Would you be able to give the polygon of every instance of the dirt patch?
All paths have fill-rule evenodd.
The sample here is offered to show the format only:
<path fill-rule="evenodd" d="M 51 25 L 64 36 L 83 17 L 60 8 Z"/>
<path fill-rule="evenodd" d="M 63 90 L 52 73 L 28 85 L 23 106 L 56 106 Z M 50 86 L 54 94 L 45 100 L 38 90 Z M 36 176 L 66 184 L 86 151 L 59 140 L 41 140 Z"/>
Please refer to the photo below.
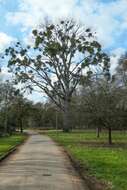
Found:
<path fill-rule="evenodd" d="M 110 146 L 108 143 L 104 142 L 90 141 L 82 141 L 77 143 L 81 146 L 94 147 L 98 147 L 102 148 L 100 147 L 107 148 L 125 148 L 126 150 L 127 146 L 127 143 L 112 143 Z"/>

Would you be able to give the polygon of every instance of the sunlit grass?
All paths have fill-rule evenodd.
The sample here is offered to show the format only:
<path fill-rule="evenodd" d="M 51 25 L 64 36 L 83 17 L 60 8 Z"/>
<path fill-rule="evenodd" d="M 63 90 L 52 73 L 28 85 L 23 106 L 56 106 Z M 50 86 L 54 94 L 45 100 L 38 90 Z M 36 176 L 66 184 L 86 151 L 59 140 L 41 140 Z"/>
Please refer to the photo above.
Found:
<path fill-rule="evenodd" d="M 75 132 L 67 134 L 66 133 L 58 132 L 60 133 L 53 132 L 49 132 L 48 135 L 61 144 L 69 151 L 74 158 L 84 165 L 84 168 L 88 168 L 88 171 L 89 175 L 96 176 L 96 178 L 104 180 L 108 183 L 111 184 L 112 189 L 115 190 L 127 190 L 127 138 L 127 134 L 123 132 L 113 132 L 113 140 L 114 144 L 112 146 L 108 146 L 108 145 L 107 141 L 108 137 L 106 132 L 101 133 L 100 139 L 96 138 L 96 133 L 93 131 L 87 131 L 85 132 L 81 131 L 83 132 Z"/>

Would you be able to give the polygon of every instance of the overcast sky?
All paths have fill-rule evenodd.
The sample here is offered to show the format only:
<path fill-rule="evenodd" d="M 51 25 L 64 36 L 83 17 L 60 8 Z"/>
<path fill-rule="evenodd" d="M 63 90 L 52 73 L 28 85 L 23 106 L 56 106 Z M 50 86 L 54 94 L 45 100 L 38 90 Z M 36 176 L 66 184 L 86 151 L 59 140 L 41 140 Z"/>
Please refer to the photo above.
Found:
<path fill-rule="evenodd" d="M 114 68 L 119 57 L 127 48 L 127 0 L 0 0 L 0 51 L 2 52 L 3 49 L 15 40 L 25 41 L 26 42 L 29 38 L 30 33 L 32 29 L 36 27 L 39 23 L 44 21 L 47 18 L 54 21 L 61 18 L 67 18 L 69 17 L 74 18 L 88 27 L 91 27 L 97 32 L 98 38 L 103 47 L 111 56 L 112 66 L 110 67 Z M 30 96 L 34 101 L 39 95 L 35 94 Z M 6 74 L 6 68 L 3 69 L 4 74 Z M 113 57 L 114 53 L 118 56 Z"/>

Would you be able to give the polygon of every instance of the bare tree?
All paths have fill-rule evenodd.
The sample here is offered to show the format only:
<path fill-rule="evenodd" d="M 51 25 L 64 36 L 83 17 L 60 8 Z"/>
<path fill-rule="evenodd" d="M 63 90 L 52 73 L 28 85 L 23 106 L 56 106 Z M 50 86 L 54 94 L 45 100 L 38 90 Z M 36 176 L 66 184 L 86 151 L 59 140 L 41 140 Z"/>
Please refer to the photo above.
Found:
<path fill-rule="evenodd" d="M 105 71 L 109 65 L 109 59 L 107 55 L 101 51 L 101 46 L 96 40 L 93 34 L 89 28 L 86 29 L 78 24 L 71 20 L 62 21 L 58 24 L 47 24 L 44 26 L 42 26 L 38 29 L 33 30 L 34 42 L 34 48 L 28 46 L 24 48 L 19 41 L 15 46 L 7 48 L 5 53 L 9 58 L 8 66 L 12 69 L 16 76 L 18 81 L 26 84 L 26 87 L 32 90 L 38 87 L 42 91 L 46 93 L 49 98 L 63 111 L 64 119 L 64 131 L 68 132 L 71 124 L 70 121 L 69 111 L 71 99 L 74 92 L 81 79 L 86 76 L 91 69 L 91 65 L 95 65 L 101 66 Z"/>

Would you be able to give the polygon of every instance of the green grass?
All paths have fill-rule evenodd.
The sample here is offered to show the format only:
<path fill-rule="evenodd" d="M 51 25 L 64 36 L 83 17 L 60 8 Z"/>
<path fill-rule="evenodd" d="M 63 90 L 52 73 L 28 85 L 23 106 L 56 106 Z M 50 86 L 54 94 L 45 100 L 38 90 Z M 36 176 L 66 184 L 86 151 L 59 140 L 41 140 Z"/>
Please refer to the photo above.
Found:
<path fill-rule="evenodd" d="M 8 137 L 0 137 L 0 158 L 5 154 L 11 149 L 22 142 L 26 137 L 26 135 L 20 134 L 16 134 Z"/>
<path fill-rule="evenodd" d="M 122 132 L 113 132 L 113 137 L 114 145 L 112 146 L 108 146 L 107 142 L 107 138 L 108 138 L 106 133 L 102 133 L 100 139 L 97 139 L 96 136 L 95 132 L 91 131 L 93 132 L 88 131 L 84 132 L 80 132 L 75 132 L 68 134 L 67 134 L 60 132 L 58 134 L 55 132 L 48 132 L 48 135 L 61 144 L 69 151 L 74 158 L 84 165 L 84 168 L 88 168 L 89 175 L 96 176 L 97 179 L 100 179 L 105 181 L 110 184 L 112 190 L 127 190 L 127 134 L 126 134 Z"/>

